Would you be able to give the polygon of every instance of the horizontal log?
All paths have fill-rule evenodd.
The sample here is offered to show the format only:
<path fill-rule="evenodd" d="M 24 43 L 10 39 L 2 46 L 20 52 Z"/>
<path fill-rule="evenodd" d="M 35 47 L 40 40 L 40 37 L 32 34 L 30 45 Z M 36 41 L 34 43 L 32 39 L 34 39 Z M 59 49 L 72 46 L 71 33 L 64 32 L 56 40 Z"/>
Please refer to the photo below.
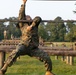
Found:
<path fill-rule="evenodd" d="M 61 51 L 65 50 L 68 51 L 72 51 L 73 49 L 72 48 L 62 47 L 38 47 L 42 50 L 50 51 L 54 50 L 57 51 Z M 9 52 L 13 50 L 14 49 L 16 49 L 16 46 L 14 45 L 1 45 L 0 47 L 0 51 Z"/>
<path fill-rule="evenodd" d="M 4 19 L 0 19 L 0 22 L 8 22 L 6 21 L 15 22 L 32 22 L 34 20 L 16 20 Z M 43 20 L 40 22 L 55 22 L 53 23 L 57 22 L 55 23 L 60 22 L 70 22 L 68 21 L 72 22 L 76 22 L 76 20 L 64 20 L 60 21 L 48 20 Z"/>
<path fill-rule="evenodd" d="M 55 55 L 58 56 L 76 56 L 76 51 L 52 51 L 54 50 L 50 51 L 46 51 L 46 49 L 45 52 L 46 52 L 50 55 L 55 56 Z"/>
<path fill-rule="evenodd" d="M 8 45 L 3 46 L 5 45 L 1 46 L 0 47 L 0 52 L 10 52 L 15 49 L 16 49 L 16 46 L 14 45 L 10 45 L 12 46 Z"/>
<path fill-rule="evenodd" d="M 62 51 L 58 50 L 57 51 L 53 50 L 43 50 L 46 52 L 50 55 L 55 56 L 55 55 L 60 56 L 76 56 L 76 51 L 68 51 L 60 50 Z M 2 51 L 5 52 L 10 52 L 15 48 L 11 49 L 7 49 L 1 50 L 0 48 L 1 53 Z"/>
<path fill-rule="evenodd" d="M 45 50 L 73 50 L 73 48 L 71 47 L 49 47 L 51 46 L 47 47 L 43 46 L 45 47 L 39 47 L 40 49 Z"/>
<path fill-rule="evenodd" d="M 61 49 L 57 49 L 57 46 L 56 48 L 54 47 L 39 47 L 40 49 L 45 51 L 46 52 L 51 55 L 64 56 L 76 56 L 76 51 L 74 51 L 71 49 L 64 47 L 66 48 L 62 48 L 61 46 Z M 15 49 L 16 49 L 16 46 L 14 45 L 9 46 L 8 44 L 8 46 L 6 45 L 4 46 L 0 46 L 0 52 L 3 52 L 1 51 L 6 52 L 10 52 Z"/>
<path fill-rule="evenodd" d="M 76 56 L 76 51 L 70 50 L 53 50 L 45 49 L 46 48 L 42 49 L 50 55 L 55 56 L 53 55 L 62 56 Z M 14 49 L 16 49 L 16 46 L 0 46 L 0 52 L 3 52 L 1 51 L 6 52 L 10 52 Z M 40 47 L 40 49 L 41 49 L 41 48 Z"/>

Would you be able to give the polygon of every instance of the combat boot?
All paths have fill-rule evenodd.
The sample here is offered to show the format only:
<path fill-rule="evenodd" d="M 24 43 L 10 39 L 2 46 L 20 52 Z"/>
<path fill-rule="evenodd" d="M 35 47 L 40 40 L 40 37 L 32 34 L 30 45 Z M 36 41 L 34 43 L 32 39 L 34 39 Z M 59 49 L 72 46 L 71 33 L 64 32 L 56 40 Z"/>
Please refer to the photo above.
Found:
<path fill-rule="evenodd" d="M 56 75 L 52 73 L 53 72 L 48 71 L 47 70 L 45 75 Z"/>

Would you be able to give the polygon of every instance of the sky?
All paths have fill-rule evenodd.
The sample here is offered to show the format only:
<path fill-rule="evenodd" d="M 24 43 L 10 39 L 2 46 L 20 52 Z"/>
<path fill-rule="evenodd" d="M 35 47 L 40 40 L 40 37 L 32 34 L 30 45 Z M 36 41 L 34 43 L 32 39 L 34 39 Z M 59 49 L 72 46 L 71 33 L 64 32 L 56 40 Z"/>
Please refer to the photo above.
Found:
<path fill-rule="evenodd" d="M 25 11 L 26 9 L 26 15 L 30 15 L 33 19 L 35 16 L 39 16 L 44 20 L 53 20 L 57 17 L 59 16 L 62 17 L 63 20 L 75 20 L 76 18 L 76 14 L 73 13 L 73 12 L 76 8 L 76 4 L 75 6 L 76 1 L 72 1 L 74 0 L 70 1 L 72 0 L 62 1 L 58 0 L 60 1 L 55 0 L 57 1 L 51 0 L 53 1 L 47 0 L 38 0 L 40 1 L 36 0 L 27 0 L 26 7 Z M 18 17 L 19 10 L 22 3 L 22 0 L 1 0 L 0 3 L 0 19 L 2 19 L 12 17 Z"/>

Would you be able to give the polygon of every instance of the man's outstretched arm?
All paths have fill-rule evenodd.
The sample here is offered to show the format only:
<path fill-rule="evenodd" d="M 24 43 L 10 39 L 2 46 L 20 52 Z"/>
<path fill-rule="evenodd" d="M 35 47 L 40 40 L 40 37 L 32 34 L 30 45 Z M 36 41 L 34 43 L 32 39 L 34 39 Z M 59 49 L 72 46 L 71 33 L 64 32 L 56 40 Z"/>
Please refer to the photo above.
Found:
<path fill-rule="evenodd" d="M 32 24 L 31 25 L 27 27 L 27 31 L 30 31 L 33 27 L 37 26 L 37 28 L 40 23 L 42 19 L 40 18 L 42 17 L 36 16 L 33 20 Z"/>
<path fill-rule="evenodd" d="M 20 20 L 25 19 L 26 15 L 25 14 L 25 5 L 27 0 L 23 0 L 23 4 L 22 4 L 19 12 L 19 16 L 18 19 Z"/>

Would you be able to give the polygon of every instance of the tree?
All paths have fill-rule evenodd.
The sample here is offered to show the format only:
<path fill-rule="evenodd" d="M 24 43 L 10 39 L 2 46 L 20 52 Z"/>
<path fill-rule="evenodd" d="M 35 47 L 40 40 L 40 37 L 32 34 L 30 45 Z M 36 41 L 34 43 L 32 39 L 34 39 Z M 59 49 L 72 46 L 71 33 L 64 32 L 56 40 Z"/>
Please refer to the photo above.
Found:
<path fill-rule="evenodd" d="M 48 36 L 46 28 L 44 23 L 41 23 L 39 26 L 39 30 L 38 28 L 39 31 L 38 32 L 40 37 L 44 39 L 46 42 L 48 40 Z"/>
<path fill-rule="evenodd" d="M 55 21 L 54 19 L 55 23 L 47 23 L 46 27 L 47 31 L 51 32 L 50 33 L 50 37 L 49 40 L 52 41 L 64 41 L 64 37 L 66 33 L 66 27 L 62 21 L 62 18 L 61 17 L 57 17 L 56 19 L 55 17 Z"/>
<path fill-rule="evenodd" d="M 76 41 L 76 24 L 73 22 L 68 21 L 66 25 L 67 27 L 67 33 L 65 37 L 65 40 L 73 42 L 74 41 Z"/>
<path fill-rule="evenodd" d="M 11 34 L 13 34 L 13 36 L 18 38 L 19 37 L 21 36 L 21 32 L 20 31 L 16 26 L 17 23 L 15 22 L 9 22 L 9 26 L 8 24 L 7 29 L 9 34 L 8 35 L 9 40 L 11 38 Z M 11 20 L 16 20 L 18 18 L 12 17 L 8 18 Z"/>
<path fill-rule="evenodd" d="M 0 39 L 1 41 L 4 37 L 4 34 L 3 33 L 6 28 L 6 27 L 3 22 L 0 22 Z"/>

